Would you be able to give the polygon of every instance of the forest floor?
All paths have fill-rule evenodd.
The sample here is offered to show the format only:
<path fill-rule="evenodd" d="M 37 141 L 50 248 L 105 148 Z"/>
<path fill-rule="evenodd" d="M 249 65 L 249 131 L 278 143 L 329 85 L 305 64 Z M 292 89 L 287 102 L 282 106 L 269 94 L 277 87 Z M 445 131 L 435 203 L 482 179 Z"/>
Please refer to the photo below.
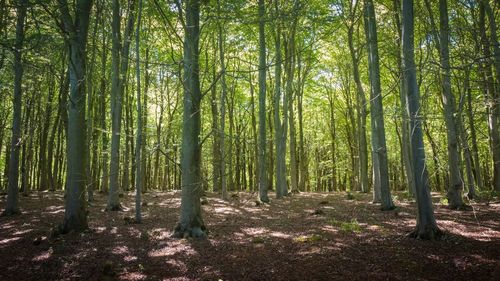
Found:
<path fill-rule="evenodd" d="M 50 230 L 64 217 L 63 193 L 38 192 L 21 198 L 22 215 L 0 218 L 0 280 L 265 280 L 500 280 L 500 202 L 499 197 L 472 203 L 473 211 L 451 211 L 441 204 L 439 194 L 433 194 L 438 226 L 448 234 L 441 241 L 425 241 L 406 238 L 415 225 L 415 203 L 395 196 L 398 209 L 391 211 L 381 212 L 378 206 L 370 203 L 371 195 L 357 193 L 349 200 L 345 193 L 302 193 L 280 200 L 272 200 L 271 205 L 255 206 L 255 194 L 243 193 L 232 194 L 230 201 L 223 201 L 214 194 L 208 194 L 208 204 L 203 206 L 203 216 L 210 232 L 208 240 L 174 239 L 169 237 L 179 217 L 180 192 L 156 193 L 144 194 L 144 223 L 130 224 L 128 218 L 133 216 L 133 193 L 123 197 L 124 212 L 104 212 L 107 197 L 96 193 L 96 200 L 89 209 L 89 230 L 81 234 L 72 233 L 54 238 L 50 238 Z M 0 200 L 0 209 L 5 207 L 5 195 Z"/>

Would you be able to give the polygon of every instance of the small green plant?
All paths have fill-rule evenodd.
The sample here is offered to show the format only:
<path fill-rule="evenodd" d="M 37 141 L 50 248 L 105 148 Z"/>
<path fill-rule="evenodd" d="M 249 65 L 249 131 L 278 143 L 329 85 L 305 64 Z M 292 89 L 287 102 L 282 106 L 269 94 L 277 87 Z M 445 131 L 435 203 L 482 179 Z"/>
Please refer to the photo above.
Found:
<path fill-rule="evenodd" d="M 340 226 L 342 232 L 350 232 L 359 233 L 363 230 L 356 219 L 352 219 L 351 222 L 342 222 Z"/>
<path fill-rule="evenodd" d="M 309 242 L 320 241 L 322 238 L 322 236 L 317 234 L 313 234 L 311 235 L 305 236 L 305 235 L 297 237 L 296 237 L 292 240 L 295 242 L 304 243 Z"/>
<path fill-rule="evenodd" d="M 352 232 L 357 233 L 362 232 L 362 228 L 361 227 L 356 219 L 353 219 L 349 222 L 347 222 L 339 221 L 335 219 L 331 219 L 329 222 L 329 224 L 336 227 L 340 227 L 340 230 L 343 232 Z"/>
<path fill-rule="evenodd" d="M 440 204 L 443 205 L 448 205 L 448 199 L 446 197 L 442 197 L 440 200 Z"/>

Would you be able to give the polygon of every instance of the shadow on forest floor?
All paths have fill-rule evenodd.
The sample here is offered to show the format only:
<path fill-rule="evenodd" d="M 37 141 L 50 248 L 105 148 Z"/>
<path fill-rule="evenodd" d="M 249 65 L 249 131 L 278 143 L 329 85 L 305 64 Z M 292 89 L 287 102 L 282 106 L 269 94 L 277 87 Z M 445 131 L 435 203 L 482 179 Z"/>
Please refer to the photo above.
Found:
<path fill-rule="evenodd" d="M 61 221 L 64 214 L 62 193 L 39 192 L 22 199 L 23 212 L 20 216 L 0 218 L 0 280 L 161 280 L 165 279 L 182 280 L 381 280 L 416 280 L 435 279 L 458 280 L 494 280 L 500 276 L 500 202 L 472 203 L 473 211 L 462 212 L 448 210 L 439 203 L 434 204 L 439 226 L 448 234 L 442 241 L 421 241 L 407 238 L 415 223 L 415 203 L 404 200 L 397 200 L 398 209 L 386 212 L 379 211 L 378 205 L 370 204 L 371 194 L 355 194 L 353 200 L 348 200 L 345 193 L 302 193 L 280 200 L 273 200 L 270 205 L 254 206 L 255 194 L 238 193 L 225 202 L 212 194 L 208 194 L 208 204 L 203 206 L 205 222 L 210 232 L 209 239 L 201 241 L 169 238 L 177 220 L 180 201 L 178 192 L 144 194 L 144 224 L 128 224 L 124 218 L 133 216 L 133 194 L 125 195 L 122 201 L 126 208 L 125 212 L 104 212 L 107 197 L 96 193 L 96 200 L 90 207 L 89 230 L 80 234 L 73 233 L 54 239 L 48 239 L 51 228 Z M 5 207 L 5 198 L 1 198 L 0 209 Z"/>

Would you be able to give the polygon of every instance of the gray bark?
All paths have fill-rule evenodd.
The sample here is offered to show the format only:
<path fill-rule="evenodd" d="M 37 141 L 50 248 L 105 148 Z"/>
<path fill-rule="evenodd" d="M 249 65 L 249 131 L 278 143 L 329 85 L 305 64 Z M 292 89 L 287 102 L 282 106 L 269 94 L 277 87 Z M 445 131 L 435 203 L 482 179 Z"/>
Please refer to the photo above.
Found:
<path fill-rule="evenodd" d="M 419 116 L 420 106 L 420 95 L 417 83 L 416 70 L 414 54 L 414 19 L 413 0 L 403 0 L 402 14 L 403 30 L 402 34 L 403 60 L 403 71 L 405 78 L 405 90 L 408 102 L 408 113 L 410 117 L 410 122 L 412 158 L 416 190 L 417 210 L 417 223 L 416 228 L 410 236 L 423 239 L 434 239 L 440 236 L 441 232 L 437 226 L 434 215 L 428 180 L 428 173 L 425 164 L 425 153 L 423 139 L 421 117 Z"/>
<path fill-rule="evenodd" d="M 357 126 L 357 135 L 359 143 L 358 149 L 359 160 L 357 174 L 358 172 L 359 187 L 362 192 L 369 192 L 368 177 L 368 157 L 367 146 L 366 129 L 367 103 L 365 93 L 361 81 L 359 70 L 359 55 L 357 55 L 358 50 L 355 49 L 354 44 L 354 27 L 356 18 L 356 14 L 358 2 L 356 0 L 354 6 L 350 6 L 350 22 L 348 26 L 348 42 L 349 50 L 352 62 L 353 72 L 353 77 L 356 87 L 356 98 L 357 114 L 356 118 Z M 380 186 L 374 186 L 374 202 L 380 202 L 380 198 L 376 195 Z"/>
<path fill-rule="evenodd" d="M 177 238 L 189 237 L 204 238 L 207 236 L 207 231 L 202 218 L 201 209 L 200 196 L 202 192 L 201 155 L 201 146 L 200 139 L 201 121 L 200 106 L 202 95 L 201 96 L 199 73 L 199 44 L 200 30 L 199 26 L 200 10 L 200 0 L 187 0 L 185 16 L 186 20 L 186 26 L 184 44 L 184 103 L 181 158 L 181 179 L 182 191 L 180 217 L 179 222 L 175 228 L 173 236 Z"/>
<path fill-rule="evenodd" d="M 135 198 L 135 222 L 139 224 L 142 220 L 141 207 L 141 197 L 143 181 L 142 176 L 143 176 L 142 171 L 142 124 L 143 120 L 142 115 L 141 91 L 140 62 L 140 36 L 141 26 L 142 4 L 142 0 L 139 0 L 138 14 L 137 23 L 135 43 L 136 61 L 137 96 L 137 130 L 136 135 L 135 158 L 136 169 L 135 184 L 136 191 Z"/>
<path fill-rule="evenodd" d="M 497 31 L 495 18 L 489 2 L 485 0 L 480 0 L 480 22 L 479 27 L 481 31 L 481 36 L 483 44 L 483 50 L 485 58 L 490 58 L 491 56 L 490 45 L 493 46 L 493 62 L 496 73 L 496 84 L 495 84 L 490 66 L 488 65 L 485 66 L 485 72 L 487 84 L 489 114 L 488 115 L 488 123 L 490 135 L 490 142 L 493 159 L 493 187 L 495 191 L 500 191 L 500 107 L 500 103 L 498 102 L 500 99 L 500 48 L 497 36 Z M 485 14 L 487 15 L 489 20 L 490 36 L 489 41 L 486 35 Z"/>
<path fill-rule="evenodd" d="M 378 160 L 374 162 L 373 169 L 375 174 L 375 178 L 378 178 L 380 186 L 381 204 L 382 210 L 390 210 L 394 208 L 390 191 L 387 151 L 385 135 L 384 115 L 383 110 L 381 85 L 380 80 L 379 58 L 378 51 L 377 33 L 374 6 L 372 0 L 365 0 L 365 31 L 367 39 L 369 73 L 371 84 L 370 98 L 371 108 L 372 148 L 372 158 Z"/>
<path fill-rule="evenodd" d="M 218 23 L 218 38 L 219 56 L 221 67 L 221 88 L 220 111 L 220 144 L 220 159 L 221 161 L 219 165 L 220 171 L 221 194 L 223 200 L 227 200 L 227 188 L 225 172 L 226 151 L 225 148 L 225 112 L 226 114 L 225 102 L 227 98 L 226 70 L 224 52 L 223 32 L 223 28 L 222 24 L 219 18 Z M 217 0 L 217 12 L 220 17 L 221 15 L 221 7 L 220 0 Z"/>
<path fill-rule="evenodd" d="M 86 92 L 85 84 L 86 75 L 86 49 L 89 20 L 92 4 L 92 0 L 76 0 L 75 16 L 71 15 L 67 0 L 58 0 L 61 18 L 65 31 L 68 35 L 69 57 L 68 69 L 69 67 L 70 92 L 68 106 L 67 139 L 67 168 L 66 191 L 65 213 L 63 222 L 59 227 L 58 232 L 62 233 L 66 233 L 70 231 L 80 231 L 87 228 L 87 218 L 85 194 L 86 182 L 86 142 L 86 124 L 85 120 Z"/>
<path fill-rule="evenodd" d="M 274 108 L 275 146 L 276 150 L 275 155 L 276 163 L 275 170 L 276 176 L 275 180 L 276 186 L 276 196 L 278 199 L 287 195 L 286 168 L 286 142 L 287 120 L 287 114 L 288 110 L 286 109 L 287 99 L 287 95 L 282 95 L 281 83 L 282 75 L 282 64 L 281 41 L 281 28 L 279 20 L 276 24 L 275 49 L 275 70 L 274 103 Z M 283 122 L 281 118 L 280 108 L 283 100 Z M 275 5 L 277 14 L 279 13 L 279 5 L 276 0 Z M 276 14 L 274 18 L 280 18 Z"/>
<path fill-rule="evenodd" d="M 13 105 L 14 109 L 12 123 L 12 136 L 9 161 L 8 186 L 8 192 L 5 209 L 2 215 L 12 215 L 20 213 L 19 205 L 19 188 L 18 184 L 19 176 L 19 154 L 22 143 L 21 135 L 22 95 L 22 79 L 23 75 L 22 52 L 23 45 L 25 34 L 25 21 L 28 2 L 27 0 L 20 0 L 17 7 L 17 11 L 16 36 L 13 53 L 14 53 L 14 82 Z"/>
<path fill-rule="evenodd" d="M 259 199 L 263 202 L 269 202 L 268 193 L 267 163 L 266 152 L 266 75 L 266 54 L 265 31 L 265 7 L 264 0 L 259 0 L 259 79 L 258 77 L 259 83 L 259 157 L 258 164 L 259 166 L 258 171 Z"/>
<path fill-rule="evenodd" d="M 121 125 L 122 113 L 122 102 L 129 62 L 129 55 L 130 43 L 132 39 L 133 29 L 135 18 L 134 12 L 135 4 L 135 0 L 129 0 L 128 15 L 128 20 L 124 36 L 124 41 L 121 43 L 121 23 L 119 0 L 113 0 L 112 38 L 112 74 L 111 97 L 112 130 L 111 145 L 111 157 L 109 177 L 109 192 L 106 210 L 114 211 L 123 209 L 119 201 L 119 176 L 120 154 Z"/>

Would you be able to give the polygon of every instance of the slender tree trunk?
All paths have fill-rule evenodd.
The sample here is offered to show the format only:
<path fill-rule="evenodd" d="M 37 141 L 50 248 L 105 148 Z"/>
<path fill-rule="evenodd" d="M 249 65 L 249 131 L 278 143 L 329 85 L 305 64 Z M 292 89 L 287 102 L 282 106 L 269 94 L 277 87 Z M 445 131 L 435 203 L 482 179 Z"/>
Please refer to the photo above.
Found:
<path fill-rule="evenodd" d="M 281 38 L 281 27 L 279 22 L 277 22 L 275 49 L 275 69 L 274 108 L 275 146 L 276 152 L 275 156 L 276 164 L 275 171 L 276 177 L 275 181 L 276 187 L 276 196 L 278 199 L 287 195 L 286 170 L 285 164 L 286 152 L 286 111 L 287 113 L 286 102 L 284 102 L 283 116 L 284 122 L 281 121 L 281 115 L 280 111 L 282 95 L 281 82 L 282 69 Z M 277 1 L 275 3 L 276 9 L 276 13 L 279 14 L 279 5 Z M 276 19 L 280 17 L 277 14 Z"/>
<path fill-rule="evenodd" d="M 405 90 L 408 102 L 408 112 L 410 119 L 412 158 L 416 190 L 417 208 L 417 223 L 416 228 L 410 236 L 423 239 L 434 239 L 440 236 L 441 232 L 437 226 L 434 215 L 428 180 L 428 175 L 425 163 L 425 155 L 421 119 L 419 115 L 420 109 L 420 93 L 417 85 L 415 59 L 414 58 L 414 17 L 413 0 L 403 0 L 402 14 L 403 28 L 402 36 L 403 56 L 403 71 L 405 78 Z"/>
<path fill-rule="evenodd" d="M 201 95 L 199 75 L 199 46 L 200 30 L 199 26 L 200 10 L 200 0 L 187 0 L 185 13 L 186 25 L 184 44 L 184 105 L 181 167 L 182 171 L 181 179 L 182 189 L 180 217 L 179 222 L 175 228 L 173 236 L 178 238 L 189 237 L 204 238 L 208 234 L 202 218 L 200 198 L 202 191 L 201 156 L 201 144 L 199 143 L 201 124 L 200 106 L 202 95 Z"/>
<path fill-rule="evenodd" d="M 135 196 L 135 220 L 138 224 L 142 221 L 141 206 L 141 196 L 143 180 L 142 179 L 142 170 L 141 172 L 142 164 L 142 129 L 143 131 L 142 124 L 143 119 L 142 116 L 141 91 L 140 62 L 140 36 L 141 26 L 142 4 L 142 0 L 139 0 L 138 14 L 135 43 L 136 61 L 136 68 L 137 90 L 137 130 L 136 135 L 135 158 L 136 167 L 135 188 L 136 193 Z"/>
<path fill-rule="evenodd" d="M 370 96 L 371 110 L 372 146 L 372 158 L 378 160 L 373 162 L 379 164 L 373 166 L 374 172 L 379 181 L 380 189 L 382 210 L 390 210 L 394 208 L 390 191 L 387 150 L 385 135 L 384 115 L 383 110 L 379 63 L 377 33 L 374 5 L 372 0 L 365 0 L 365 30 L 368 44 L 368 61 L 371 86 Z"/>
<path fill-rule="evenodd" d="M 219 56 L 221 67 L 221 84 L 220 115 L 220 159 L 221 161 L 219 165 L 220 169 L 221 194 L 223 200 L 227 200 L 227 189 L 225 171 L 226 158 L 225 141 L 225 115 L 226 111 L 225 104 L 227 97 L 226 72 L 225 58 L 224 49 L 223 30 L 223 26 L 220 19 L 217 21 L 218 27 L 218 40 Z M 221 7 L 220 0 L 217 0 L 217 12 L 220 18 L 221 14 Z M 229 153 L 229 157 L 232 157 L 231 153 Z M 229 135 L 232 137 L 232 134 Z M 231 176 L 230 179 L 231 182 Z"/>
<path fill-rule="evenodd" d="M 129 62 L 129 52 L 135 17 L 134 11 L 135 5 L 135 0 L 130 0 L 128 10 L 128 19 L 125 31 L 123 43 L 121 41 L 121 29 L 120 0 L 113 0 L 112 39 L 112 74 L 111 97 L 112 130 L 111 145 L 111 159 L 109 176 L 110 180 L 109 185 L 109 192 L 106 210 L 111 211 L 123 210 L 119 200 L 119 177 L 121 128 L 122 110 L 122 100 L 124 92 Z M 121 51 L 119 47 L 123 44 Z"/>
<path fill-rule="evenodd" d="M 267 163 L 266 152 L 266 75 L 266 54 L 265 31 L 265 7 L 264 0 L 259 0 L 259 162 L 258 160 L 259 167 L 258 171 L 259 191 L 259 200 L 266 203 L 269 202 L 268 193 Z"/>
<path fill-rule="evenodd" d="M 13 104 L 14 110 L 12 122 L 12 136 L 9 163 L 8 186 L 8 192 L 5 210 L 1 215 L 12 215 L 20 213 L 19 204 L 18 186 L 19 172 L 19 150 L 22 144 L 21 136 L 22 94 L 22 80 L 23 74 L 22 53 L 25 34 L 25 21 L 28 2 L 27 0 L 20 0 L 16 8 L 17 12 L 16 36 L 14 48 L 14 83 Z"/>
<path fill-rule="evenodd" d="M 353 23 L 348 28 L 348 44 L 352 62 L 353 72 L 353 77 L 356 87 L 356 92 L 357 114 L 356 118 L 357 126 L 357 137 L 359 141 L 358 149 L 359 163 L 357 173 L 361 191 L 364 192 L 369 192 L 368 177 L 368 158 L 366 132 L 366 118 L 367 114 L 366 103 L 367 105 L 366 98 L 362 85 L 359 72 L 359 57 L 356 55 L 357 51 L 354 47 L 353 35 L 354 37 L 354 29 Z M 357 4 L 352 8 L 351 15 L 353 21 L 355 17 L 355 11 Z M 374 202 L 380 202 L 379 198 L 374 198 Z M 379 188 L 379 186 L 374 186 L 374 188 Z"/>

